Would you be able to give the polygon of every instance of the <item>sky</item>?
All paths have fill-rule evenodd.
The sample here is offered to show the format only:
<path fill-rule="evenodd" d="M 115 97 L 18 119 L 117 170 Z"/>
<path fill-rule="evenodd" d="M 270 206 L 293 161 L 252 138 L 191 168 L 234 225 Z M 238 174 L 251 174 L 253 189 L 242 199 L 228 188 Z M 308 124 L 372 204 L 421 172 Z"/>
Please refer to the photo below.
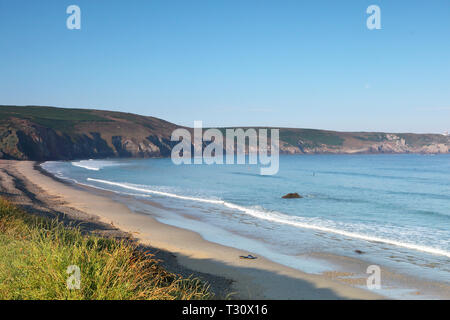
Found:
<path fill-rule="evenodd" d="M 346 131 L 371 131 L 441 133 L 450 129 L 450 0 L 390 0 L 303 1 L 271 0 L 131 0 L 127 1 L 83 0 L 0 0 L 0 105 L 37 105 L 114 110 L 158 117 L 182 125 L 193 126 L 194 120 L 202 120 L 205 126 L 265 126 L 310 128 Z M 66 25 L 68 5 L 79 5 L 81 12 L 81 29 L 69 30 Z M 381 12 L 381 29 L 369 30 L 365 22 L 369 16 L 366 11 L 369 5 L 379 5 Z"/>

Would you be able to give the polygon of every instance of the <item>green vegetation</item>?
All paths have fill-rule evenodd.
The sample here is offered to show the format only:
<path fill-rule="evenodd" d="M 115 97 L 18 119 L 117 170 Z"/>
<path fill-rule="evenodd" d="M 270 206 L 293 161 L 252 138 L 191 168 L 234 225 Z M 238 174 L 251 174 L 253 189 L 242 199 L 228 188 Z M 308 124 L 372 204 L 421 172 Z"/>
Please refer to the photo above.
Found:
<path fill-rule="evenodd" d="M 294 146 L 298 145 L 299 140 L 303 140 L 303 147 L 318 147 L 322 145 L 337 146 L 341 146 L 345 140 L 339 136 L 338 137 L 338 133 L 330 133 L 325 131 L 310 129 L 280 129 L 280 139 Z"/>
<path fill-rule="evenodd" d="M 207 286 L 197 279 L 182 278 L 163 269 L 151 255 L 145 254 L 128 242 L 85 235 L 75 228 L 68 228 L 55 221 L 29 215 L 7 201 L 0 198 L 0 299 L 170 299 L 207 299 L 213 297 Z M 81 286 L 79 290 L 68 290 L 67 285 L 67 269 L 69 265 L 77 265 L 81 271 Z"/>
<path fill-rule="evenodd" d="M 341 146 L 345 140 L 339 136 L 339 133 L 333 133 L 319 130 L 309 129 L 289 129 L 281 128 L 279 132 L 279 136 L 280 140 L 285 142 L 293 146 L 297 146 L 300 140 L 304 143 L 301 144 L 305 147 L 320 147 L 321 145 L 336 146 Z M 226 129 L 237 129 L 235 128 L 226 127 L 224 128 L 218 128 L 225 137 L 226 135 Z M 257 127 L 256 130 L 263 129 L 267 129 L 270 136 L 270 128 L 266 127 Z M 243 128 L 245 132 L 248 128 Z M 206 130 L 210 128 L 205 128 Z"/>
<path fill-rule="evenodd" d="M 83 109 L 73 109 L 38 106 L 0 106 L 0 159 L 35 160 L 39 161 L 115 157 L 167 157 L 174 144 L 170 141 L 172 132 L 181 126 L 156 118 L 121 112 Z M 438 134 L 394 134 L 405 140 L 406 146 L 398 146 L 395 138 L 391 141 L 388 133 L 376 132 L 340 132 L 311 129 L 279 128 L 280 153 L 343 153 L 366 152 L 374 153 L 390 151 L 395 153 L 412 152 L 429 152 L 436 150 L 447 153 L 450 137 Z M 218 128 L 225 137 L 227 129 L 238 129 L 229 127 Z M 269 127 L 254 127 L 255 130 L 272 128 Z M 387 148 L 380 148 L 380 144 L 386 144 Z M 243 126 L 244 131 L 251 128 Z"/>
<path fill-rule="evenodd" d="M 381 142 L 386 140 L 386 134 L 384 133 L 368 133 L 366 134 L 356 135 L 355 138 L 364 141 L 377 142 Z"/>
<path fill-rule="evenodd" d="M 414 146 L 418 146 L 429 145 L 433 143 L 448 143 L 449 140 L 448 137 L 442 135 L 434 134 L 424 135 L 426 134 L 397 134 L 398 137 L 405 139 L 405 143 L 408 145 Z"/>
<path fill-rule="evenodd" d="M 16 148 L 19 141 L 19 140 L 16 134 L 13 129 L 8 127 L 9 126 L 2 126 L 0 123 L 0 154 L 2 153 L 6 153 L 13 157 L 21 159 L 23 156 L 22 152 Z"/>
<path fill-rule="evenodd" d="M 5 120 L 14 117 L 21 119 L 26 119 L 43 126 L 65 131 L 70 131 L 77 123 L 85 121 L 96 121 L 109 122 L 110 120 L 104 117 L 97 115 L 94 110 L 57 108 L 53 107 L 30 106 L 26 107 L 16 106 L 0 106 L 0 120 Z"/>
<path fill-rule="evenodd" d="M 52 120 L 75 121 L 108 121 L 108 119 L 99 116 L 94 114 L 92 110 L 84 109 L 73 109 L 61 108 L 49 107 L 31 106 L 27 107 L 15 106 L 0 106 L 0 118 L 7 118 L 13 116 L 21 118 L 28 118 L 32 119 L 36 118 Z"/>

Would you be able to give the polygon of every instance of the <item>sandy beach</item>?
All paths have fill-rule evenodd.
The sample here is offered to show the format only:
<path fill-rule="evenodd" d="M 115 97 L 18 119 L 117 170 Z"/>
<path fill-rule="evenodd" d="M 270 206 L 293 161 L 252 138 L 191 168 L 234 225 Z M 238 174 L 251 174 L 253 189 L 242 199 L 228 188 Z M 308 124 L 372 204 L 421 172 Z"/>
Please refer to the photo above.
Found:
<path fill-rule="evenodd" d="M 382 296 L 364 289 L 357 288 L 334 279 L 339 274 L 331 271 L 324 275 L 308 274 L 260 257 L 255 260 L 238 259 L 240 255 L 247 255 L 251 253 L 220 245 L 206 241 L 197 233 L 160 223 L 149 215 L 133 212 L 125 205 L 111 199 L 106 192 L 103 196 L 100 191 L 63 182 L 43 173 L 36 168 L 36 163 L 29 161 L 14 161 L 0 160 L 1 194 L 7 197 L 32 213 L 61 218 L 66 223 L 82 224 L 84 230 L 106 236 L 123 237 L 131 237 L 147 248 L 155 252 L 169 270 L 185 275 L 191 275 L 202 278 L 209 283 L 217 296 L 223 298 L 228 295 L 234 299 L 380 299 Z"/>

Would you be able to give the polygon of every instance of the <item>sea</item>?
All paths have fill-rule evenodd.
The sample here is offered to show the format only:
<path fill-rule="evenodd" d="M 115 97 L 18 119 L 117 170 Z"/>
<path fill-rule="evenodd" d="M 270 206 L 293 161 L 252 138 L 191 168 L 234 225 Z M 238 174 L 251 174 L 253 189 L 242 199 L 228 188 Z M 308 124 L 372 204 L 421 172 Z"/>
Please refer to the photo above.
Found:
<path fill-rule="evenodd" d="M 74 161 L 51 161 L 40 164 L 47 172 L 70 182 L 112 192 L 117 200 L 122 201 L 135 211 L 150 215 L 161 222 L 197 232 L 206 240 L 244 250 L 309 273 L 321 273 L 333 268 L 320 257 L 337 256 L 361 260 L 368 265 L 378 265 L 394 272 L 426 280 L 450 285 L 450 155 L 378 154 L 374 155 L 281 155 L 278 174 L 270 176 L 260 175 L 259 165 L 205 165 L 176 165 L 169 159 L 97 159 Z M 295 192 L 301 195 L 300 199 L 282 199 L 283 195 Z M 149 203 L 158 203 L 159 209 Z"/>

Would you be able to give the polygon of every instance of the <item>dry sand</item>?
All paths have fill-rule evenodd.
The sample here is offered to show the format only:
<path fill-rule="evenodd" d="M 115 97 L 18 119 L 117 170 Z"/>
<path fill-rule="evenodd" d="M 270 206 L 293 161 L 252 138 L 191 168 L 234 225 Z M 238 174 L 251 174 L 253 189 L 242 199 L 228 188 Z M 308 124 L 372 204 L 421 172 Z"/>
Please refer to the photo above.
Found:
<path fill-rule="evenodd" d="M 97 228 L 91 228 L 100 233 L 122 236 L 125 232 L 137 239 L 143 245 L 157 248 L 166 253 L 162 260 L 172 260 L 172 269 L 177 268 L 182 274 L 191 273 L 210 282 L 214 290 L 221 297 L 233 291 L 232 298 L 247 299 L 378 299 L 383 297 L 367 290 L 356 288 L 320 275 L 311 275 L 279 264 L 261 257 L 255 260 L 243 260 L 238 257 L 251 253 L 206 241 L 197 233 L 160 223 L 150 216 L 133 212 L 125 205 L 115 201 L 109 197 L 100 195 L 89 188 L 85 188 L 62 182 L 41 172 L 35 168 L 35 162 L 0 160 L 0 179 L 2 183 L 2 194 L 12 198 L 17 197 L 23 200 L 21 205 L 32 212 L 56 211 L 62 214 L 63 218 L 83 221 L 87 224 L 97 224 Z M 98 227 L 98 222 L 102 222 L 103 227 Z"/>

